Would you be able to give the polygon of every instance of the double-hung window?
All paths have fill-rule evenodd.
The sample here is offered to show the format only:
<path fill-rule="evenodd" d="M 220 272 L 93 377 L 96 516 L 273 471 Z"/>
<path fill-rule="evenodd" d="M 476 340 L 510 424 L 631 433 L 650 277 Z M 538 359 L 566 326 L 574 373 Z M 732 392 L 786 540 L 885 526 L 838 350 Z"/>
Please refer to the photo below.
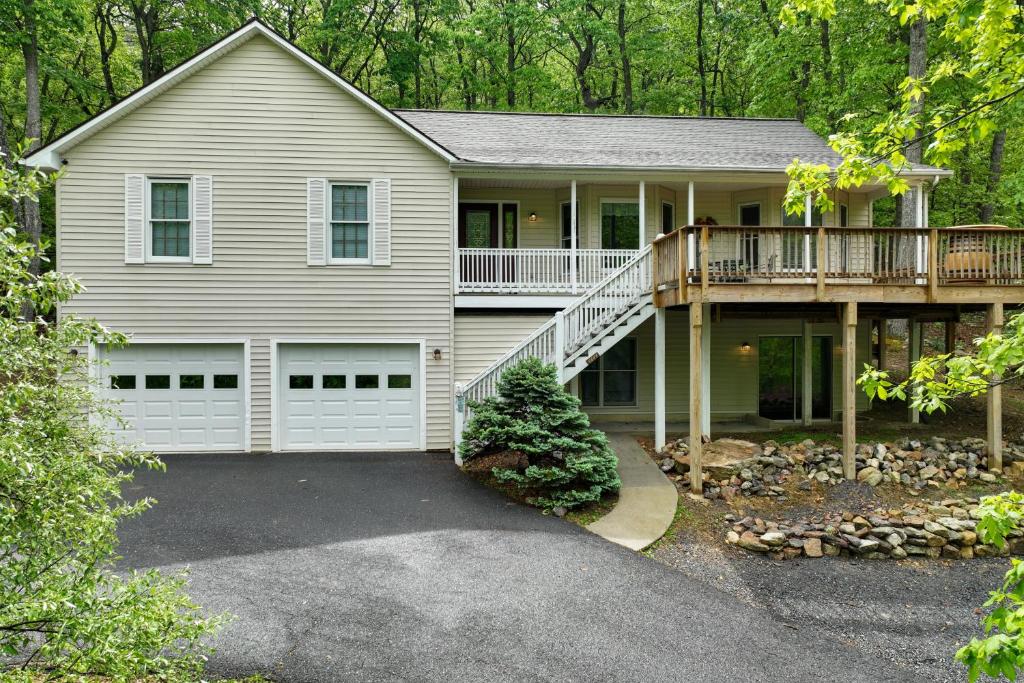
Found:
<path fill-rule="evenodd" d="M 330 183 L 329 208 L 330 263 L 342 264 L 349 263 L 370 263 L 370 211 L 368 202 L 369 188 L 367 183 L 339 183 Z"/>
<path fill-rule="evenodd" d="M 148 260 L 159 262 L 191 262 L 192 248 L 191 186 L 189 178 L 150 178 L 147 183 L 148 187 Z"/>

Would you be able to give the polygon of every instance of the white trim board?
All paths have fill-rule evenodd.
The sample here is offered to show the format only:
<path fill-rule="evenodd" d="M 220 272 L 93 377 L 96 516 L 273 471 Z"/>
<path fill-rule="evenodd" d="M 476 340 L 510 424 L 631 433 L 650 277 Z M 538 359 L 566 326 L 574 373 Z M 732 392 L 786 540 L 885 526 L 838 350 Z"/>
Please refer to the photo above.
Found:
<path fill-rule="evenodd" d="M 258 20 L 254 19 L 197 54 L 152 83 L 140 89 L 120 102 L 85 122 L 24 159 L 26 165 L 56 170 L 61 167 L 64 153 L 92 135 L 115 122 L 204 67 L 258 35 L 266 38 L 305 64 L 392 124 L 448 162 L 456 161 L 456 156 L 380 103 L 337 75 Z"/>
<path fill-rule="evenodd" d="M 416 345 L 419 349 L 418 363 L 419 393 L 420 408 L 419 412 L 420 430 L 420 442 L 416 450 L 426 450 L 427 436 L 426 355 L 426 338 L 352 337 L 285 337 L 270 338 L 270 374 L 271 452 L 289 452 L 280 448 L 279 395 L 279 359 L 278 346 L 290 344 L 321 344 L 344 345 L 348 344 L 379 345 L 387 344 L 406 345 Z M 352 452 L 371 451 L 394 451 L 397 449 L 373 449 L 359 448 Z M 321 449 L 301 449 L 327 452 L 338 451 L 337 447 Z"/>

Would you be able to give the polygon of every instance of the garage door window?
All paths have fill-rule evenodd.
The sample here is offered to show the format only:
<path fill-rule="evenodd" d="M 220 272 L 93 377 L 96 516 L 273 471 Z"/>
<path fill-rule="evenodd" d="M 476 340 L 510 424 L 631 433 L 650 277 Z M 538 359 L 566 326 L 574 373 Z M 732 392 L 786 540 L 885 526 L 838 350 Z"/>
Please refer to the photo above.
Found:
<path fill-rule="evenodd" d="M 112 375 L 110 378 L 110 385 L 112 389 L 119 390 L 134 390 L 136 387 L 136 375 Z"/>
<path fill-rule="evenodd" d="M 213 377 L 213 389 L 238 389 L 238 376 L 233 374 L 215 374 Z"/>
<path fill-rule="evenodd" d="M 179 389 L 204 389 L 204 375 L 200 374 L 190 374 L 188 375 L 181 375 L 179 378 Z"/>
<path fill-rule="evenodd" d="M 388 389 L 407 389 L 412 387 L 412 380 L 411 375 L 405 374 L 400 375 L 388 375 Z"/>
<path fill-rule="evenodd" d="M 170 389 L 170 375 L 146 375 L 145 380 L 145 389 Z"/>
<path fill-rule="evenodd" d="M 355 387 L 358 389 L 375 389 L 379 388 L 379 377 L 376 375 L 356 375 L 355 380 Z"/>
<path fill-rule="evenodd" d="M 290 375 L 289 380 L 289 389 L 313 389 L 314 383 L 314 379 L 313 375 Z"/>
<path fill-rule="evenodd" d="M 325 389 L 346 389 L 346 375 L 324 375 L 322 379 L 322 387 Z"/>

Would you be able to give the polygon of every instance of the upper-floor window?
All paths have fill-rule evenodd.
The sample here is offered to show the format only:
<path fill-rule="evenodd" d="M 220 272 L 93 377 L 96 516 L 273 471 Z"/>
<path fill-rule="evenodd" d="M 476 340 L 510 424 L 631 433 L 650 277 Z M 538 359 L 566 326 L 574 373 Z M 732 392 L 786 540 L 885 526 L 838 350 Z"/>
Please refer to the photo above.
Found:
<path fill-rule="evenodd" d="M 331 183 L 330 188 L 329 216 L 330 226 L 330 263 L 369 263 L 370 223 L 368 200 L 369 186 L 364 183 Z"/>
<path fill-rule="evenodd" d="M 190 179 L 176 178 L 149 178 L 148 183 L 148 239 L 149 249 L 148 256 L 151 261 L 190 262 L 192 254 L 192 229 L 190 192 L 191 188 Z"/>

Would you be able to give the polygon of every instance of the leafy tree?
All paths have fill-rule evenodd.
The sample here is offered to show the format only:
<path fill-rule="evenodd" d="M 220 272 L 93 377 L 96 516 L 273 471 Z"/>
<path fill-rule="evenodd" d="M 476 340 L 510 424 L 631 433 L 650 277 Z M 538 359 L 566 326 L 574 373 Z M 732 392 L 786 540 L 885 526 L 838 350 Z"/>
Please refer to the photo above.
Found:
<path fill-rule="evenodd" d="M 497 396 L 489 397 L 481 404 L 472 404 L 473 416 L 465 428 L 460 454 L 466 460 L 503 452 L 521 455 L 519 468 L 493 468 L 493 474 L 499 482 L 513 484 L 533 498 L 536 505 L 547 508 L 560 507 L 571 508 L 599 500 L 604 494 L 618 491 L 621 483 L 616 469 L 617 459 L 603 433 L 590 427 L 588 416 L 580 410 L 580 402 L 559 384 L 555 367 L 530 357 L 505 371 L 498 383 Z"/>
<path fill-rule="evenodd" d="M 18 173 L 16 165 L 0 165 L 0 279 L 6 289 L 0 303 L 0 661 L 22 667 L 4 674 L 6 680 L 33 680 L 31 668 L 46 668 L 54 677 L 90 673 L 121 681 L 156 674 L 165 679 L 195 680 L 204 660 L 199 641 L 219 624 L 222 618 L 205 618 L 183 592 L 184 576 L 167 578 L 154 571 L 124 575 L 114 574 L 117 523 L 147 509 L 153 501 L 127 502 L 121 499 L 121 488 L 136 467 L 162 468 L 156 457 L 116 443 L 103 425 L 113 415 L 93 394 L 84 354 L 68 351 L 95 343 L 123 344 L 126 339 L 93 321 L 64 315 L 55 323 L 21 317 L 25 302 L 42 317 L 83 289 L 77 281 L 52 271 L 37 276 L 29 269 L 37 247 L 17 235 L 8 206 L 13 202 L 34 199 L 51 179 L 36 172 Z"/>

